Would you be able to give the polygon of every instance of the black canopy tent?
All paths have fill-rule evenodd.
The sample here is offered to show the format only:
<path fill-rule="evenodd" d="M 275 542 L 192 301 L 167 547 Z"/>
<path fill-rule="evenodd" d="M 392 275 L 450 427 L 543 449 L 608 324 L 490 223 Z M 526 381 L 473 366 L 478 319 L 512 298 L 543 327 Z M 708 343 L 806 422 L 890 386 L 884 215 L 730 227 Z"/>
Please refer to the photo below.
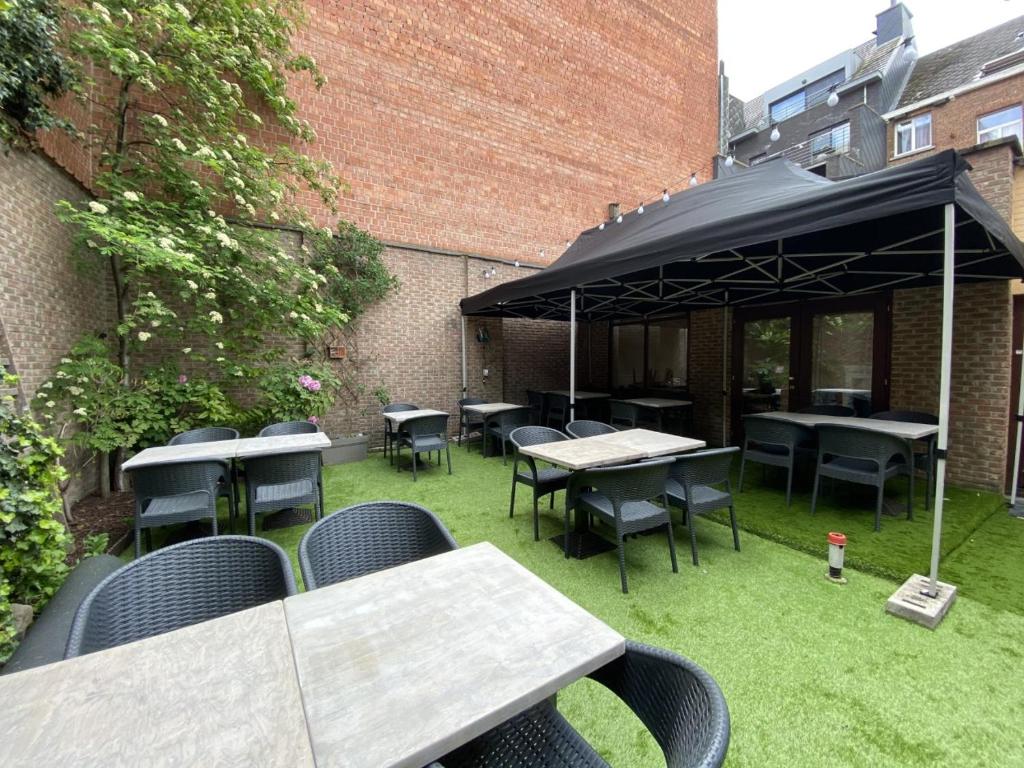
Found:
<path fill-rule="evenodd" d="M 930 594 L 937 594 L 937 574 L 948 425 L 953 283 L 1024 277 L 1024 247 L 997 212 L 982 198 L 967 176 L 968 164 L 957 152 L 950 150 L 920 160 L 836 183 L 779 159 L 706 183 L 583 232 L 554 264 L 537 273 L 461 300 L 463 316 L 571 320 L 570 392 L 575 391 L 575 322 L 577 315 L 588 321 L 650 319 L 686 310 L 769 304 L 943 284 L 943 312 L 937 483 Z"/>

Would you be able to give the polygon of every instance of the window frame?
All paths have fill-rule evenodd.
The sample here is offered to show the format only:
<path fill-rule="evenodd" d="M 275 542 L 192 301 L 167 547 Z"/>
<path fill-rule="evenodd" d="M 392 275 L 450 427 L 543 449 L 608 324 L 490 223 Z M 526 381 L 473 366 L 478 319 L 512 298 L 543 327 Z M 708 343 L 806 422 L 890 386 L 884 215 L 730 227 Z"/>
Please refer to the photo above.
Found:
<path fill-rule="evenodd" d="M 643 376 L 639 386 L 644 390 L 650 389 L 654 386 L 649 379 L 650 355 L 650 326 L 658 324 L 665 321 L 686 320 L 687 334 L 686 353 L 686 380 L 684 384 L 677 388 L 681 391 L 689 391 L 689 383 L 691 348 L 691 340 L 689 335 L 691 314 L 689 311 L 640 319 L 630 319 L 611 321 L 608 336 L 608 384 L 611 391 L 619 389 L 628 389 L 630 385 L 617 383 L 615 380 L 616 356 L 615 337 L 614 328 L 624 326 L 641 326 L 643 330 Z"/>
<path fill-rule="evenodd" d="M 976 133 L 977 143 L 979 144 L 1000 138 L 1005 138 L 1004 134 L 988 139 L 982 139 L 982 133 L 989 133 L 995 130 L 1001 130 L 1009 126 L 1016 125 L 1018 129 L 1010 135 L 1016 135 L 1019 142 L 1024 143 L 1024 109 L 1022 109 L 1022 104 L 1018 103 L 980 115 L 976 119 Z M 1013 111 L 1016 110 L 1016 119 L 1008 122 L 1001 123 L 992 127 L 982 130 L 981 123 L 983 119 L 995 116 L 1001 113 Z"/>
<path fill-rule="evenodd" d="M 934 123 L 931 110 L 909 118 L 896 123 L 893 130 L 893 157 L 898 158 L 929 149 L 934 148 Z M 929 128 L 928 143 L 917 147 L 916 140 L 917 121 L 927 118 Z M 899 152 L 899 141 L 900 129 L 905 126 L 910 127 L 911 148 Z"/>
<path fill-rule="evenodd" d="M 808 135 L 808 140 L 812 157 L 822 154 L 830 150 L 834 154 L 842 154 L 849 151 L 851 142 L 850 137 L 850 121 L 847 120 L 812 133 Z M 846 137 L 844 146 L 840 149 L 837 149 L 834 137 L 837 130 L 846 127 Z M 829 141 L 829 145 L 822 149 L 815 151 L 814 146 L 815 139 L 828 136 Z"/>

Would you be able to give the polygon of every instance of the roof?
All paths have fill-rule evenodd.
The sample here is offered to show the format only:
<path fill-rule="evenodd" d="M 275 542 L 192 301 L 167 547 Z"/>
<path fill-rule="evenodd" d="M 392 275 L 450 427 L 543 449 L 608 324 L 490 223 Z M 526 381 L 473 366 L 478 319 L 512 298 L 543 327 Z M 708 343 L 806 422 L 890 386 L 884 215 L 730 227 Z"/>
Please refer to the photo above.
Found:
<path fill-rule="evenodd" d="M 580 316 L 593 321 L 655 317 L 685 310 L 736 304 L 751 305 L 870 292 L 888 288 L 936 285 L 942 280 L 943 210 L 947 203 L 957 204 L 957 280 L 1007 279 L 1024 276 L 1024 246 L 969 181 L 966 161 L 952 149 L 935 155 L 843 181 L 833 182 L 780 159 L 722 177 L 676 195 L 667 203 L 653 202 L 644 211 L 624 214 L 622 223 L 611 222 L 584 231 L 556 262 L 542 271 L 461 300 L 463 315 L 568 319 L 571 290 L 578 291 Z"/>
<path fill-rule="evenodd" d="M 982 67 L 989 61 L 1011 53 L 1024 47 L 1024 39 L 1018 39 L 1018 34 L 1024 31 L 1024 15 L 919 58 L 898 102 L 897 109 L 928 99 L 980 79 Z"/>

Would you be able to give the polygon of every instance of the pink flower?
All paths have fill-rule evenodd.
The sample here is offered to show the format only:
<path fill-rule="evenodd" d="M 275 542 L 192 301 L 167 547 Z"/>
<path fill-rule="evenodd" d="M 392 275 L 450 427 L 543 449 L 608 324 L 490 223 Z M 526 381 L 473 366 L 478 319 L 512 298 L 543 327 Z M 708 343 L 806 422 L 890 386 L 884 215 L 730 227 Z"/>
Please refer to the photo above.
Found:
<path fill-rule="evenodd" d="M 304 387 L 308 387 L 308 384 L 313 380 L 312 377 L 307 374 L 302 374 L 298 379 L 298 383 Z"/>
<path fill-rule="evenodd" d="M 313 415 L 313 416 L 308 417 L 307 422 L 317 425 L 321 422 L 317 416 Z"/>
<path fill-rule="evenodd" d="M 183 384 L 187 383 L 188 379 L 188 377 L 184 374 L 180 374 L 178 378 L 178 382 L 179 384 Z"/>
<path fill-rule="evenodd" d="M 307 389 L 312 392 L 318 392 L 321 388 L 321 382 L 315 379 L 313 379 L 305 385 Z"/>

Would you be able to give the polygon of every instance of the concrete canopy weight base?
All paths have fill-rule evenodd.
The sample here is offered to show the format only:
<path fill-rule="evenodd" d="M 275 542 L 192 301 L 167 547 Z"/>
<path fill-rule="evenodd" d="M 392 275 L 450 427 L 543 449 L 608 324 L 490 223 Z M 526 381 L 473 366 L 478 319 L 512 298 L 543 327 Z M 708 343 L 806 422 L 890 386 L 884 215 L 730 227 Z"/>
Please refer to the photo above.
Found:
<path fill-rule="evenodd" d="M 945 616 L 956 597 L 957 588 L 953 585 L 937 581 L 937 595 L 933 597 L 927 594 L 930 583 L 928 577 L 914 573 L 886 602 L 886 612 L 925 626 L 931 629 L 935 629 Z"/>

